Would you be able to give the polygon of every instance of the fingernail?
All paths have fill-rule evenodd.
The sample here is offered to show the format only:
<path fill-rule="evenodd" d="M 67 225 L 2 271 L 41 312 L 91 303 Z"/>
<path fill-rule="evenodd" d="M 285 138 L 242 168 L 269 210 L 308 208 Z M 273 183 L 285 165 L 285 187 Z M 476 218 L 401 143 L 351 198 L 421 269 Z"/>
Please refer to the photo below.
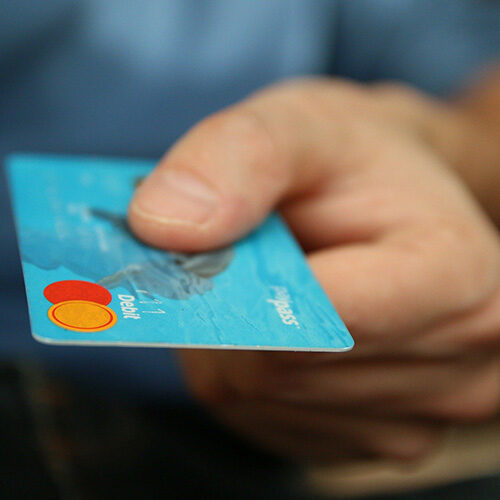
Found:
<path fill-rule="evenodd" d="M 177 170 L 158 170 L 142 182 L 136 193 L 132 204 L 131 210 L 141 217 L 165 224 L 174 223 L 186 223 L 200 225 L 208 221 L 214 212 L 218 199 L 218 195 L 214 190 L 198 177 L 191 173 Z"/>

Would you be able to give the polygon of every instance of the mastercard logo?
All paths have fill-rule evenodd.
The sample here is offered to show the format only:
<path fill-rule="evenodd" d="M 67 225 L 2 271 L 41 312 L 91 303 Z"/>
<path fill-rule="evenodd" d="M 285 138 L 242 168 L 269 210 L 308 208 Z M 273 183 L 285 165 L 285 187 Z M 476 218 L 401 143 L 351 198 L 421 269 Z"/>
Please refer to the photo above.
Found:
<path fill-rule="evenodd" d="M 81 332 L 97 332 L 111 328 L 117 321 L 116 313 L 107 306 L 112 300 L 111 294 L 106 288 L 94 283 L 77 280 L 65 280 L 52 283 L 44 289 L 44 297 L 53 304 L 48 311 L 48 317 L 56 325 L 65 329 Z"/>

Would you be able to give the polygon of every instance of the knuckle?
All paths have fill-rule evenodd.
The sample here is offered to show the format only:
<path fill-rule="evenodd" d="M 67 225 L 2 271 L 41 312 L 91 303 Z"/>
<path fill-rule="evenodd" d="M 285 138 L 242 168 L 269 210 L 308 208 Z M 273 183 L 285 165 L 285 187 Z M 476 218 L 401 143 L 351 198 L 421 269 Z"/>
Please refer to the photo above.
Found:
<path fill-rule="evenodd" d="M 282 161 L 283 155 L 283 149 L 278 140 L 278 134 L 272 131 L 271 127 L 262 112 L 249 105 L 239 105 L 219 113 L 206 119 L 204 126 L 209 130 L 208 136 L 214 138 L 221 151 L 226 151 L 227 158 L 245 158 L 247 176 L 246 181 L 251 182 L 256 179 L 261 183 L 263 178 L 272 183 L 287 174 L 286 162 Z"/>
<path fill-rule="evenodd" d="M 321 77 L 317 78 L 311 77 L 296 77 L 280 83 L 267 87 L 256 94 L 265 97 L 289 100 L 294 100 L 298 98 L 307 98 L 311 95 L 321 93 L 325 88 L 330 90 L 334 81 L 333 79 L 326 77 Z"/>
<path fill-rule="evenodd" d="M 261 95 L 283 102 L 292 109 L 296 110 L 303 115 L 312 114 L 322 116 L 326 113 L 330 115 L 333 111 L 337 113 L 345 110 L 351 112 L 353 111 L 353 105 L 357 110 L 359 101 L 363 102 L 369 94 L 366 86 L 353 81 L 329 77 L 317 77 L 313 78 L 296 78 L 269 88 L 262 91 Z"/>
<path fill-rule="evenodd" d="M 201 125 L 213 141 L 215 137 L 217 141 L 224 142 L 226 146 L 237 145 L 243 147 L 251 154 L 261 155 L 264 153 L 269 153 L 270 146 L 272 145 L 269 133 L 264 121 L 259 115 L 250 108 L 242 106 L 236 106 L 222 111 L 205 119 Z"/>
<path fill-rule="evenodd" d="M 379 98 L 385 98 L 402 103 L 409 102 L 413 102 L 418 99 L 419 100 L 424 98 L 423 94 L 418 90 L 412 87 L 400 83 L 396 81 L 387 80 L 372 85 L 372 92 Z"/>

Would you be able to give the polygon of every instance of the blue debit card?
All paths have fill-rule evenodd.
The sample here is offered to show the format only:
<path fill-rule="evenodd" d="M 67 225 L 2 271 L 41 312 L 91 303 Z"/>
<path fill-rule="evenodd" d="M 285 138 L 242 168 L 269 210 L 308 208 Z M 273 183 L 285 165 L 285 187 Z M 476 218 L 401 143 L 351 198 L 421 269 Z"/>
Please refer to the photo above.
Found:
<path fill-rule="evenodd" d="M 146 246 L 131 235 L 126 222 L 126 211 L 135 187 L 154 165 L 153 161 L 48 156 L 18 154 L 8 158 L 8 173 L 22 259 L 32 330 L 35 338 L 46 343 L 65 344 L 324 351 L 341 351 L 353 348 L 353 339 L 308 267 L 303 253 L 279 216 L 274 213 L 255 231 L 231 247 L 200 254 L 187 254 L 163 251 Z"/>

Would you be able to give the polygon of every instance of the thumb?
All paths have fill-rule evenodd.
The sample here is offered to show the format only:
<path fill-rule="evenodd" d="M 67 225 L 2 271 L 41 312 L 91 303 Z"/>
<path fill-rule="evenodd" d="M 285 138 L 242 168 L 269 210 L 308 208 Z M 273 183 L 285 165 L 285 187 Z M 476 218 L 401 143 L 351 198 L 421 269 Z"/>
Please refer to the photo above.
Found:
<path fill-rule="evenodd" d="M 317 149 L 324 147 L 313 139 L 317 134 L 303 132 L 313 126 L 311 118 L 298 116 L 299 112 L 286 103 L 286 99 L 275 99 L 273 95 L 256 96 L 248 101 L 221 112 L 203 121 L 186 134 L 161 161 L 157 167 L 138 189 L 129 208 L 129 220 L 132 230 L 142 239 L 155 246 L 181 251 L 198 251 L 207 250 L 227 244 L 248 232 L 262 220 L 281 199 L 308 188 L 328 174 L 304 159 L 304 150 L 318 156 Z"/>

